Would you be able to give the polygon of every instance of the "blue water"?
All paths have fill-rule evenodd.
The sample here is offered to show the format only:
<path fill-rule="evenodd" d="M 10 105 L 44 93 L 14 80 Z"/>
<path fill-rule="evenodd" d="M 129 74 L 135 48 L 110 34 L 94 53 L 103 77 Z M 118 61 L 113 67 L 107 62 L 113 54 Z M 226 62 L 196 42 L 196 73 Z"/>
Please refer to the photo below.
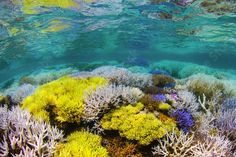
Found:
<path fill-rule="evenodd" d="M 197 72 L 205 72 L 207 68 L 222 72 L 227 71 L 234 79 L 236 66 L 236 14 L 234 13 L 219 15 L 205 12 L 204 8 L 200 7 L 199 0 L 185 7 L 176 5 L 175 3 L 165 2 L 157 4 L 153 4 L 149 1 L 111 0 L 98 1 L 93 3 L 85 3 L 77 1 L 80 5 L 80 8 L 74 8 L 46 7 L 47 11 L 42 11 L 35 14 L 27 14 L 22 11 L 22 4 L 16 5 L 9 0 L 0 0 L 0 82 L 8 81 L 18 76 L 29 72 L 33 72 L 44 68 L 73 67 L 80 69 L 109 64 L 123 66 L 137 66 L 152 69 L 158 64 L 169 66 L 176 66 L 185 67 L 185 65 L 200 66 L 204 66 Z M 47 31 L 51 26 L 55 27 L 62 26 L 65 28 L 54 31 Z"/>

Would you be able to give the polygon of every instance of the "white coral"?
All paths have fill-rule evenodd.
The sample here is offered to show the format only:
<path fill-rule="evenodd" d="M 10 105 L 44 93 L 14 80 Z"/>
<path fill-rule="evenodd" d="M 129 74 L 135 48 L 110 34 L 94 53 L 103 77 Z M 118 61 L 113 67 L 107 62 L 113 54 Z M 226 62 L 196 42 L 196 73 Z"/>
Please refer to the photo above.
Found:
<path fill-rule="evenodd" d="M 86 120 L 95 120 L 99 118 L 103 113 L 112 108 L 116 108 L 124 104 L 134 104 L 143 96 L 143 92 L 137 88 L 127 87 L 120 85 L 108 85 L 110 86 L 101 87 L 96 89 L 92 94 L 86 95 L 84 100 L 85 104 L 85 107 L 83 117 Z"/>
<path fill-rule="evenodd" d="M 199 102 L 198 104 L 196 96 L 193 93 L 186 90 L 181 90 L 177 92 L 177 94 L 180 99 L 180 100 L 177 105 L 178 108 L 184 108 L 188 109 L 193 113 L 197 112 L 197 111 L 199 107 Z"/>
<path fill-rule="evenodd" d="M 134 87 L 143 88 L 147 86 L 151 86 L 152 84 L 152 76 L 151 74 L 139 73 L 133 73 L 127 69 L 123 68 L 120 68 L 112 66 L 102 66 L 92 71 L 91 73 L 96 76 L 101 76 L 106 78 L 115 83 L 119 85 L 124 85 Z"/>
<path fill-rule="evenodd" d="M 0 130 L 3 134 L 0 141 L 0 156 L 29 156 L 29 157 L 34 156 L 41 156 L 48 157 L 53 155 L 57 143 L 63 139 L 63 135 L 61 131 L 49 125 L 42 121 L 37 121 L 32 117 L 28 111 L 22 110 L 18 107 L 15 107 L 11 110 L 9 110 L 5 107 L 0 107 L 0 117 L 1 115 L 0 121 L 1 125 Z"/>
<path fill-rule="evenodd" d="M 157 142 L 160 144 L 153 148 L 153 153 L 154 155 L 158 155 L 166 157 L 172 156 L 177 157 L 188 157 L 192 155 L 192 149 L 195 147 L 194 142 L 194 135 L 191 135 L 185 134 L 182 132 L 178 135 L 174 132 L 170 133 L 167 133 L 166 138 Z"/>
<path fill-rule="evenodd" d="M 230 152 L 232 147 L 231 143 L 226 137 L 220 136 L 209 136 L 202 140 L 205 142 L 198 142 L 196 146 L 192 149 L 194 157 L 226 157 Z"/>

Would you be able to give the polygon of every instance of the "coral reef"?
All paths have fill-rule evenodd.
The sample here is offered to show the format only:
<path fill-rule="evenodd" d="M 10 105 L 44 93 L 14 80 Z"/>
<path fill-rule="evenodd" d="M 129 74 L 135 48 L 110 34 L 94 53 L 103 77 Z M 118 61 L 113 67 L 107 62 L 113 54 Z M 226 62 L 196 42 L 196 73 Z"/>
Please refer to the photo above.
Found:
<path fill-rule="evenodd" d="M 77 79 L 68 77 L 64 77 L 59 79 L 43 85 L 36 89 L 35 93 L 25 99 L 22 106 L 23 109 L 27 109 L 37 118 L 41 118 L 48 122 L 50 121 L 54 121 L 58 123 L 68 122 L 69 124 L 74 122 L 79 123 L 84 109 L 84 105 L 83 101 L 85 93 L 90 93 L 98 87 L 107 84 L 107 80 L 103 78 L 99 77 L 93 77 L 85 79 Z"/>
<path fill-rule="evenodd" d="M 0 156 L 52 156 L 59 142 L 63 140 L 63 133 L 56 128 L 49 125 L 42 121 L 37 121 L 32 117 L 28 111 L 22 110 L 18 107 L 15 107 L 9 110 L 5 107 L 0 107 L 0 146 Z"/>
<path fill-rule="evenodd" d="M 127 139 L 136 140 L 141 144 L 144 145 L 150 144 L 152 141 L 163 137 L 166 133 L 176 127 L 176 125 L 174 121 L 162 121 L 158 119 L 154 116 L 155 115 L 150 113 L 144 114 L 146 113 L 140 113 L 144 106 L 142 103 L 138 103 L 134 106 L 130 105 L 122 107 L 111 112 L 107 114 L 105 114 L 101 121 L 101 124 L 104 129 L 109 130 L 119 130 L 119 132 L 122 137 L 126 137 Z M 142 131 L 140 131 L 140 128 L 142 128 Z"/>
<path fill-rule="evenodd" d="M 122 157 L 126 156 L 135 157 L 166 156 L 185 157 L 200 157 L 204 156 L 211 157 L 230 157 L 235 156 L 236 146 L 236 110 L 235 91 L 231 92 L 235 87 L 226 80 L 203 74 L 194 75 L 185 79 L 176 79 L 170 76 L 167 72 L 160 70 L 155 70 L 148 73 L 135 73 L 127 69 L 109 66 L 104 66 L 89 72 L 83 71 L 78 73 L 74 73 L 70 70 L 63 71 L 52 74 L 44 71 L 40 74 L 29 75 L 19 80 L 19 79 L 1 94 L 0 99 L 0 104 L 6 107 L 0 107 L 0 156 L 69 156 L 107 156 Z M 64 73 L 68 74 L 69 71 L 70 76 L 65 76 L 55 80 Z M 64 140 L 62 132 L 56 128 L 61 129 L 67 138 Z M 40 80 L 31 76 L 42 76 Z M 49 126 L 48 122 L 52 125 L 56 127 Z M 30 84 L 23 84 L 27 82 Z"/>
<path fill-rule="evenodd" d="M 108 153 L 106 149 L 103 147 L 101 145 L 102 140 L 100 136 L 84 131 L 76 131 L 69 135 L 66 140 L 66 143 L 61 143 L 56 149 L 55 157 L 69 157 L 73 156 L 90 157 L 108 157 Z"/>

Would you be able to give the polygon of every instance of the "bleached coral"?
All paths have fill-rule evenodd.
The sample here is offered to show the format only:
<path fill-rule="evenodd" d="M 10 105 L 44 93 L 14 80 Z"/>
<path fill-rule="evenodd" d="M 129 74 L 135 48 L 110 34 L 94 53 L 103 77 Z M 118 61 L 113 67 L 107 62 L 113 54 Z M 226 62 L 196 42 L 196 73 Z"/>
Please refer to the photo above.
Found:
<path fill-rule="evenodd" d="M 0 156 L 26 156 L 30 157 L 41 156 L 47 157 L 52 156 L 56 147 L 59 142 L 63 140 L 63 133 L 59 130 L 57 128 L 53 127 L 42 121 L 37 121 L 32 117 L 28 111 L 22 110 L 18 107 L 15 107 L 9 110 L 5 107 L 0 107 L 0 134 L 1 138 L 0 143 Z"/>
<path fill-rule="evenodd" d="M 6 95 L 10 95 L 13 102 L 17 103 L 18 104 L 22 102 L 26 97 L 30 95 L 35 91 L 36 87 L 30 84 L 24 84 L 20 86 L 15 88 L 11 88 L 6 91 L 5 90 Z"/>
<path fill-rule="evenodd" d="M 193 156 L 196 157 L 226 157 L 228 153 L 229 155 L 232 147 L 231 143 L 226 137 L 220 136 L 209 136 L 203 139 L 204 142 L 200 142 L 199 140 L 195 148 L 194 146 L 192 150 L 193 152 Z"/>
<path fill-rule="evenodd" d="M 94 76 L 99 76 L 104 77 L 108 79 L 113 83 L 120 85 L 124 85 L 134 87 L 143 88 L 147 86 L 151 86 L 152 84 L 152 76 L 151 74 L 139 73 L 133 73 L 130 71 L 124 68 L 120 68 L 112 66 L 102 66 L 92 71 L 92 74 L 96 75 Z"/>
<path fill-rule="evenodd" d="M 210 134 L 216 130 L 217 128 L 215 124 L 216 118 L 210 115 L 201 114 L 201 116 L 200 114 L 196 123 L 198 123 L 197 129 L 196 132 L 202 134 L 202 135 L 206 135 Z"/>
<path fill-rule="evenodd" d="M 226 136 L 235 144 L 233 145 L 236 149 L 236 109 L 232 110 L 228 110 L 223 112 L 222 113 L 217 120 L 217 126 L 221 134 Z"/>
<path fill-rule="evenodd" d="M 163 140 L 159 140 L 159 145 L 153 147 L 153 155 L 159 155 L 164 157 L 168 157 L 172 156 L 177 157 L 187 157 L 192 156 L 192 149 L 195 147 L 194 142 L 194 135 L 184 134 L 186 133 L 181 132 L 178 134 L 174 132 L 170 133 L 167 133 L 165 138 Z"/>
<path fill-rule="evenodd" d="M 102 116 L 105 112 L 112 108 L 116 108 L 122 105 L 127 104 L 134 104 L 144 95 L 142 91 L 137 88 L 128 87 L 121 85 L 107 85 L 109 86 L 102 87 L 98 87 L 92 94 L 88 94 L 85 97 L 84 104 L 85 102 L 85 107 L 83 115 L 83 119 L 88 120 L 93 120 L 97 119 Z"/>
<path fill-rule="evenodd" d="M 199 102 L 198 104 L 196 96 L 193 93 L 186 90 L 181 90 L 177 92 L 177 94 L 179 98 L 180 99 L 176 105 L 177 108 L 184 108 L 188 109 L 193 113 L 197 112 L 197 111 L 199 107 Z"/>

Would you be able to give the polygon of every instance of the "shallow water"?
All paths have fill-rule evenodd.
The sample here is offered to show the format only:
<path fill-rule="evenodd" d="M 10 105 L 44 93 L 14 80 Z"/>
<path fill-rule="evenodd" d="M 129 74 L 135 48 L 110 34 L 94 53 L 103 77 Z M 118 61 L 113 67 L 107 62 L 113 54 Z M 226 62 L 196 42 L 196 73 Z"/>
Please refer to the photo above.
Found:
<path fill-rule="evenodd" d="M 123 0 L 99 0 L 94 2 L 74 0 L 73 5 L 66 6 L 59 3 L 47 4 L 42 2 L 41 7 L 34 4 L 27 6 L 22 0 L 1 0 L 0 6 L 0 82 L 4 82 L 24 73 L 36 71 L 46 67 L 55 68 L 62 65 L 68 67 L 85 68 L 83 67 L 91 68 L 94 64 L 99 65 L 108 64 L 126 66 L 138 66 L 149 68 L 161 61 L 178 61 L 179 64 L 188 63 L 192 63 L 212 68 L 217 68 L 218 72 L 228 70 L 234 79 L 236 64 L 236 14 L 232 13 L 219 16 L 205 12 L 203 8 L 199 7 L 200 1 L 196 1 L 186 7 L 179 6 L 174 3 L 163 2 L 158 4 L 153 4 L 149 1 Z"/>

